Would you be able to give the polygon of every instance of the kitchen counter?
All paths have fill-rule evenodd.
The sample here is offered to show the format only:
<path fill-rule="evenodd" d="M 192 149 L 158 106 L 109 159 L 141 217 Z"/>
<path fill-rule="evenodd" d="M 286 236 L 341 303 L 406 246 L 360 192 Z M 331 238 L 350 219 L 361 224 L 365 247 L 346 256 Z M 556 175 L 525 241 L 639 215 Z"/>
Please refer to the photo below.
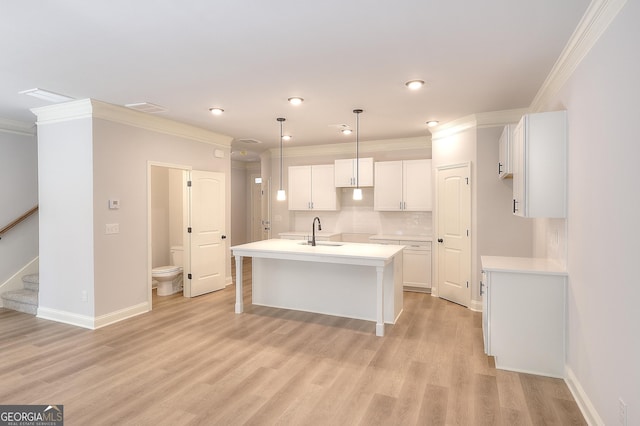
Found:
<path fill-rule="evenodd" d="M 417 241 L 428 242 L 433 241 L 433 236 L 417 235 L 409 235 L 387 234 L 378 234 L 369 237 L 370 241 L 375 243 L 377 239 L 378 240 L 396 240 L 400 242 L 412 242 Z"/>
<path fill-rule="evenodd" d="M 402 287 L 402 253 L 404 246 L 332 242 L 320 242 L 315 246 L 308 245 L 299 240 L 271 239 L 230 247 L 236 259 L 236 313 L 243 313 L 242 282 L 242 260 L 244 256 L 252 257 L 252 304 L 376 321 L 376 335 L 383 336 L 385 323 L 394 324 L 402 311 L 403 300 Z"/>

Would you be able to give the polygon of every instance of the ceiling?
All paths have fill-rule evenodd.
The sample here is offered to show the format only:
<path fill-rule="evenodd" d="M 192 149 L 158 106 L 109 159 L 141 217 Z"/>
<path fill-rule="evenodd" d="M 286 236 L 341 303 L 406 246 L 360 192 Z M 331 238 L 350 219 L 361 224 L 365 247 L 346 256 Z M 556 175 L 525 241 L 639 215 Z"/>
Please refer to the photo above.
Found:
<path fill-rule="evenodd" d="M 34 123 L 32 108 L 51 104 L 17 92 L 37 87 L 79 99 L 92 98 L 119 105 L 147 102 L 167 108 L 163 116 L 234 137 L 232 158 L 252 160 L 258 152 L 280 145 L 278 117 L 285 117 L 284 133 L 294 136 L 288 145 L 315 145 L 355 141 L 355 133 L 344 137 L 337 127 L 343 124 L 355 128 L 354 108 L 361 108 L 360 141 L 423 136 L 430 134 L 425 122 L 438 119 L 442 124 L 469 114 L 528 107 L 588 7 L 589 0 L 438 0 L 397 0 L 393 1 L 331 0 L 308 2 L 297 0 L 246 1 L 194 0 L 189 1 L 167 0 L 23 0 L 3 2 L 0 15 L 0 118 Z M 409 91 L 404 83 L 415 78 L 427 82 L 421 90 Z M 302 105 L 292 107 L 286 100 L 294 95 L 304 98 Z M 226 111 L 221 116 L 210 115 L 209 107 L 221 107 Z M 248 139 L 261 142 L 248 144 L 239 141 Z"/>

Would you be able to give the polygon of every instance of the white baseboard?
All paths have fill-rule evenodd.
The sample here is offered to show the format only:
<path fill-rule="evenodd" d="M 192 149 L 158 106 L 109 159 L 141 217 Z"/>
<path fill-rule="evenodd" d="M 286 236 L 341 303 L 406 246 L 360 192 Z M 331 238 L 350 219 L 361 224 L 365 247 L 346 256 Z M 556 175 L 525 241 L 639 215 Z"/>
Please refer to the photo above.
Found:
<path fill-rule="evenodd" d="M 226 281 L 225 286 L 228 286 L 233 284 L 233 278 L 231 276 L 227 276 L 229 277 L 226 277 Z"/>
<path fill-rule="evenodd" d="M 149 306 L 147 301 L 139 304 L 97 317 L 92 317 L 39 306 L 37 317 L 93 330 L 112 324 L 149 311 Z"/>
<path fill-rule="evenodd" d="M 566 383 L 585 419 L 590 426 L 604 426 L 605 424 L 597 412 L 572 370 L 569 366 L 565 367 L 566 373 L 565 383 Z"/>
<path fill-rule="evenodd" d="M 39 269 L 39 257 L 36 257 L 28 263 L 21 269 L 8 279 L 4 283 L 0 284 L 0 293 L 22 289 L 24 285 L 22 281 L 22 277 L 26 275 L 38 273 Z M 3 307 L 2 300 L 0 298 L 0 307 Z"/>
<path fill-rule="evenodd" d="M 94 317 L 83 315 L 39 306 L 37 317 L 43 319 L 55 321 L 80 327 L 90 329 L 94 329 Z"/>
<path fill-rule="evenodd" d="M 470 304 L 468 308 L 473 311 L 478 312 L 482 312 L 483 310 L 483 308 L 482 301 L 475 300 L 471 300 Z"/>

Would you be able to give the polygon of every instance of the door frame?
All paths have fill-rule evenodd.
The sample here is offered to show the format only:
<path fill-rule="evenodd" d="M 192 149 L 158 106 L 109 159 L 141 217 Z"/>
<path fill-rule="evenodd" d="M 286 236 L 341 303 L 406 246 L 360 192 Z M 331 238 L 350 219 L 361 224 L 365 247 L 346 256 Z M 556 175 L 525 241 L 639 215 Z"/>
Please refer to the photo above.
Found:
<path fill-rule="evenodd" d="M 149 311 L 152 310 L 152 271 L 152 211 L 151 188 L 151 171 L 152 167 L 159 167 L 182 170 L 183 171 L 191 172 L 192 168 L 191 166 L 153 161 L 147 161 L 147 284 L 148 294 L 147 302 Z M 190 263 L 190 250 L 187 250 L 183 235 L 183 261 L 185 265 Z"/>
<path fill-rule="evenodd" d="M 473 249 L 472 239 L 473 237 L 473 216 L 472 212 L 473 206 L 473 191 L 472 166 L 471 161 L 435 166 L 434 195 L 433 226 L 435 238 L 439 235 L 438 223 L 439 203 L 439 178 L 441 171 L 456 168 L 466 167 L 468 173 L 470 182 L 469 201 L 469 221 L 470 233 L 468 242 L 469 256 L 469 284 L 467 297 L 468 301 L 467 308 L 470 308 L 472 300 L 471 293 L 473 286 L 472 278 L 473 274 L 471 274 L 472 269 Z M 432 286 L 432 296 L 439 297 L 440 271 L 439 265 L 440 249 L 439 243 L 434 240 L 435 246 L 433 252 L 434 282 Z"/>

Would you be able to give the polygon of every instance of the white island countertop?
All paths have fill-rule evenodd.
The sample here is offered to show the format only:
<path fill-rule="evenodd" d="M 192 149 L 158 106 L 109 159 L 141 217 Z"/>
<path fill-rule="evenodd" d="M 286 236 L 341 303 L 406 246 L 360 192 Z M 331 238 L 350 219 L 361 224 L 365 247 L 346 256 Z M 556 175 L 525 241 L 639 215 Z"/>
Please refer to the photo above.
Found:
<path fill-rule="evenodd" d="M 316 246 L 312 246 L 301 240 L 271 239 L 231 247 L 234 256 L 244 256 L 251 257 L 255 255 L 264 258 L 271 258 L 345 264 L 370 265 L 374 266 L 387 264 L 405 247 L 401 245 L 384 245 L 361 243 L 318 241 Z"/>

